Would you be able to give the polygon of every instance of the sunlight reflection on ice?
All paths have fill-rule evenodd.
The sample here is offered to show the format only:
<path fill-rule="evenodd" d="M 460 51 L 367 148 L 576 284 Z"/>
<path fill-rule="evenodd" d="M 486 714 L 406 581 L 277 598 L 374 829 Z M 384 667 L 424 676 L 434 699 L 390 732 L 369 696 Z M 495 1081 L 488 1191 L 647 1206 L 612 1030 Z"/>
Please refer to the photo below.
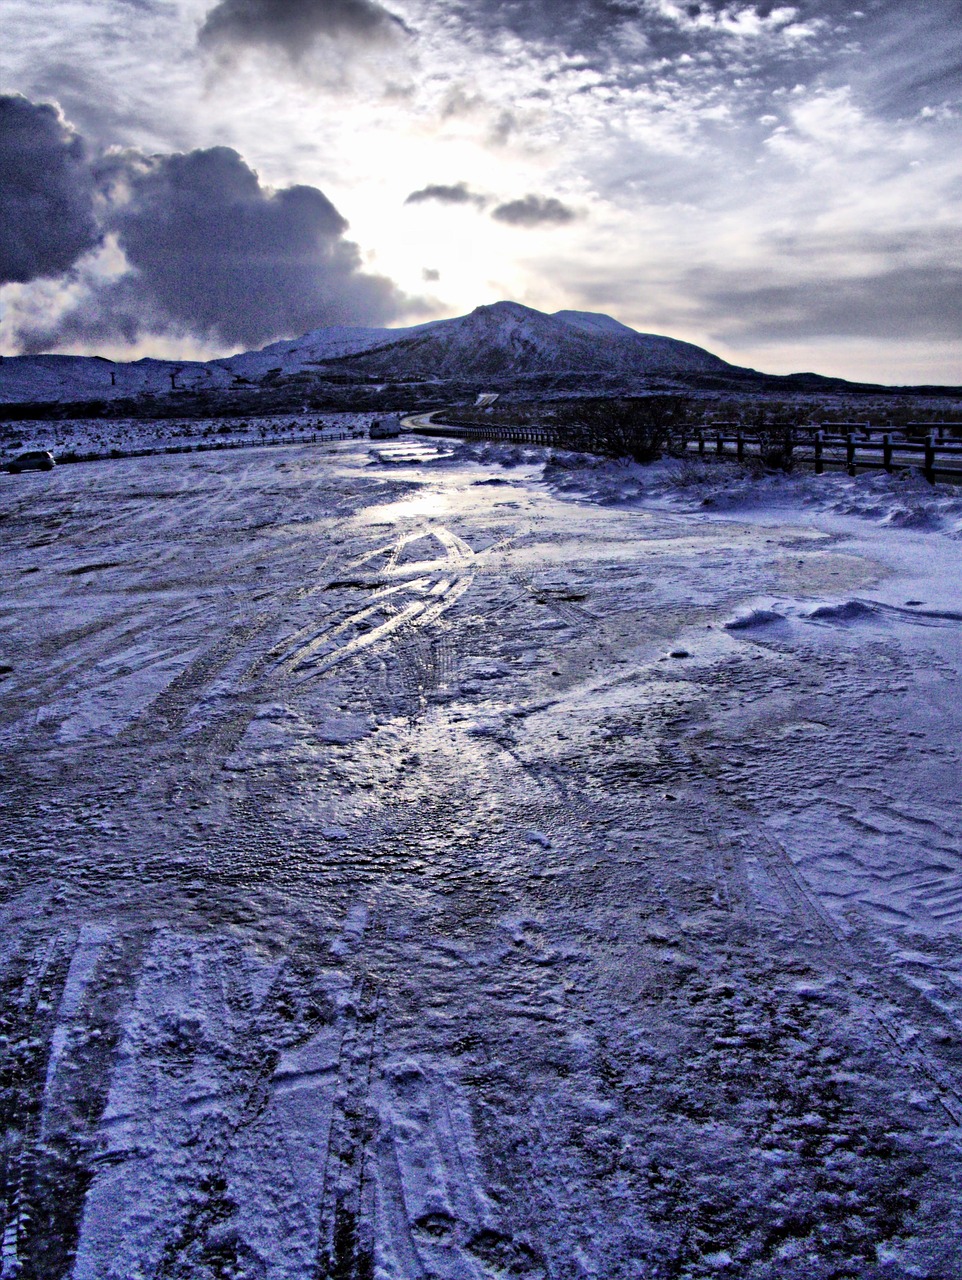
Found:
<path fill-rule="evenodd" d="M 407 518 L 427 517 L 440 515 L 450 507 L 450 495 L 437 491 L 412 498 L 370 508 L 364 514 L 371 522 L 394 521 Z"/>

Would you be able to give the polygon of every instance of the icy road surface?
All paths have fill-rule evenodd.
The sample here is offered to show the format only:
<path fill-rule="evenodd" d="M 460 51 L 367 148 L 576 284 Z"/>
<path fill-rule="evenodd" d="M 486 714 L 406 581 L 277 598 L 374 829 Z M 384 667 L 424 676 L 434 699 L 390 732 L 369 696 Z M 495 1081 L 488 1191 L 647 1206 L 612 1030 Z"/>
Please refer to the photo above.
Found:
<path fill-rule="evenodd" d="M 399 1280 L 954 1277 L 962 1275 L 962 862 L 959 839 L 962 624 L 962 540 L 785 508 L 752 516 L 606 507 L 547 487 L 538 461 L 509 468 L 410 444 L 350 445 L 139 459 L 1 480 L 0 746 L 4 783 L 0 846 L 2 1276 L 50 1280 Z"/>

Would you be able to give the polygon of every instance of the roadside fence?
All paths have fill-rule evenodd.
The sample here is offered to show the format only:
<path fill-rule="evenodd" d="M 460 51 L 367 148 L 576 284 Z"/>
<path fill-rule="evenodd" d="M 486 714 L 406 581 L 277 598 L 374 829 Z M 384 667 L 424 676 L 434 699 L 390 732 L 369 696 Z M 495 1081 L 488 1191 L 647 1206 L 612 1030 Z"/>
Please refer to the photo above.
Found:
<path fill-rule="evenodd" d="M 812 464 L 817 475 L 828 469 L 844 469 L 852 476 L 863 470 L 883 470 L 890 473 L 915 467 L 933 484 L 937 478 L 962 481 L 962 438 L 947 434 L 962 424 L 911 424 L 897 431 L 864 424 L 842 424 L 791 428 L 786 443 L 790 444 L 792 461 Z M 742 462 L 763 456 L 765 449 L 758 437 L 729 423 L 713 427 L 692 429 L 673 435 L 669 443 L 670 452 L 732 459 Z M 444 436 L 566 448 L 578 447 L 564 431 L 543 427 L 485 424 L 447 423 L 434 420 L 409 429 L 420 435 Z"/>
<path fill-rule="evenodd" d="M 828 469 L 843 469 L 853 476 L 860 470 L 883 470 L 890 473 L 917 466 L 931 484 L 939 477 L 952 480 L 962 480 L 962 439 L 950 437 L 933 429 L 922 438 L 910 436 L 907 431 L 893 431 L 865 426 L 857 433 L 849 429 L 843 435 L 832 429 L 820 427 L 793 428 L 786 443 L 790 443 L 792 461 L 812 462 L 817 475 Z M 738 431 L 698 430 L 674 441 L 682 452 L 732 457 L 739 461 L 761 454 L 762 446 L 750 434 Z"/>

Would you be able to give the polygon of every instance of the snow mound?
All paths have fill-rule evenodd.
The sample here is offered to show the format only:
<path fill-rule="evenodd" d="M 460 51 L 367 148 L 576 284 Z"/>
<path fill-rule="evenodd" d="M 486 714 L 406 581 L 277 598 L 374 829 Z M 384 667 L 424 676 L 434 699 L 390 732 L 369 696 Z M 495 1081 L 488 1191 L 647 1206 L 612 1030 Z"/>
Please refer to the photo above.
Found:
<path fill-rule="evenodd" d="M 804 616 L 811 621 L 845 625 L 884 619 L 903 621 L 907 620 L 921 626 L 939 626 L 953 623 L 962 622 L 962 613 L 948 609 L 925 609 L 918 607 L 904 607 L 857 599 L 852 599 L 840 603 L 821 605 Z"/>
<path fill-rule="evenodd" d="M 938 532 L 953 538 L 962 538 L 962 493 L 958 486 L 942 483 L 930 485 L 919 472 L 861 474 L 853 478 L 840 472 L 818 476 L 808 470 L 773 474 L 761 473 L 728 459 L 670 458 L 645 466 L 553 450 L 544 469 L 544 480 L 556 491 L 607 505 L 653 504 L 693 511 L 706 508 L 726 513 L 762 513 L 800 505 L 814 511 L 843 516 L 853 516 L 896 528 Z"/>
<path fill-rule="evenodd" d="M 939 621 L 962 622 L 962 613 L 952 610 L 931 610 L 913 609 L 911 610 L 899 610 L 899 612 L 911 617 Z"/>
<path fill-rule="evenodd" d="M 510 469 L 515 467 L 544 462 L 545 452 L 544 448 L 536 446 L 527 446 L 509 443 L 481 441 L 465 441 L 455 447 L 451 458 L 456 462 L 476 462 L 485 466 L 499 466 Z"/>
<path fill-rule="evenodd" d="M 820 622 L 848 624 L 873 619 L 879 617 L 880 611 L 878 606 L 861 600 L 854 599 L 836 604 L 819 606 L 806 615 L 809 620 Z"/>
<path fill-rule="evenodd" d="M 766 627 L 786 621 L 785 616 L 775 611 L 759 608 L 754 608 L 747 612 L 739 615 L 725 624 L 725 629 L 732 631 L 746 631 Z"/>

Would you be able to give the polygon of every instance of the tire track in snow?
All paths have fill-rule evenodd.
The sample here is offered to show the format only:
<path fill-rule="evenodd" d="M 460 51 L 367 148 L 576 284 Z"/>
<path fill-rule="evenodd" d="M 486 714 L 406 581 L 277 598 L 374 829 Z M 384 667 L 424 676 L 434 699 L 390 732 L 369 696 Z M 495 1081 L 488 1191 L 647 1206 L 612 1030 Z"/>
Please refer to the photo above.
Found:
<path fill-rule="evenodd" d="M 784 846 L 772 836 L 763 832 L 759 844 L 766 867 L 776 879 L 801 918 L 806 919 L 818 929 L 838 958 L 855 1006 L 864 1021 L 883 1035 L 885 1043 L 909 1072 L 933 1092 L 939 1104 L 955 1129 L 962 1129 L 962 1085 L 944 1070 L 933 1055 L 916 1047 L 917 1031 L 905 1006 L 908 995 L 918 1011 L 919 993 L 905 988 L 864 953 L 857 936 L 841 929 L 804 882 Z M 929 1020 L 938 1012 L 928 1007 Z M 886 1007 L 881 1003 L 886 995 Z"/>
<path fill-rule="evenodd" d="M 865 908 L 847 908 L 848 924 L 837 919 L 750 799 L 742 795 L 736 803 L 723 797 L 715 761 L 710 763 L 690 748 L 689 759 L 701 777 L 693 788 L 702 797 L 692 804 L 704 812 L 704 825 L 712 831 L 730 833 L 724 838 L 726 879 L 722 892 L 745 903 L 749 919 L 758 925 L 764 912 L 781 907 L 802 928 L 804 945 L 817 949 L 843 979 L 852 1010 L 883 1054 L 898 1063 L 924 1094 L 933 1096 L 955 1132 L 962 1129 L 962 1052 L 957 1048 L 960 1026 L 949 1010 L 950 1001 L 933 997 L 906 977 L 880 947 Z M 907 890 L 929 905 L 944 888 L 944 877 L 929 884 L 920 883 L 921 873 L 904 872 Z M 953 896 L 946 893 L 942 900 L 950 913 L 955 907 Z M 743 743 L 737 744 L 739 757 L 746 751 Z"/>
<path fill-rule="evenodd" d="M 316 629 L 309 625 L 274 647 L 271 653 L 276 668 L 303 684 L 402 630 L 422 630 L 438 620 L 473 585 L 475 554 L 464 540 L 439 526 L 406 534 L 389 545 L 365 553 L 350 564 L 349 569 L 368 565 L 379 557 L 385 557 L 377 579 L 338 579 L 326 585 L 328 590 L 369 589 L 368 603 L 343 618 Z M 405 564 L 400 558 L 406 548 L 426 538 L 434 538 L 444 550 L 442 558 Z"/>
<path fill-rule="evenodd" d="M 232 938 L 216 937 L 207 942 L 160 930 L 139 972 L 139 987 L 124 1034 L 126 1042 L 114 1071 L 80 1246 L 82 1274 L 128 1274 L 128 1266 L 147 1264 L 155 1280 L 209 1280 L 229 1274 L 259 1275 L 258 1242 L 274 1238 L 278 1258 L 302 1258 L 315 1230 L 304 1193 L 312 1181 L 312 1156 L 317 1153 L 328 1086 L 328 1046 L 335 1016 L 328 990 L 312 976 L 310 958 L 296 953 L 274 967 L 252 967 Z M 311 1124 L 298 1102 L 300 1096 L 316 1100 L 319 1117 Z M 182 1166 L 176 1153 L 189 1149 L 191 1160 Z M 292 1233 L 291 1213 L 301 1221 Z"/>
<path fill-rule="evenodd" d="M 727 843 L 730 854 L 723 865 L 730 878 L 725 891 L 741 898 L 747 892 L 749 901 L 760 891 L 752 886 L 746 863 L 757 863 L 780 893 L 787 908 L 808 934 L 808 939 L 842 976 L 854 1011 L 889 1057 L 893 1056 L 925 1088 L 933 1093 L 954 1130 L 962 1128 L 962 1086 L 931 1052 L 917 1048 L 918 1029 L 914 1022 L 922 1014 L 931 1027 L 946 1023 L 945 1013 L 924 1000 L 923 994 L 903 983 L 867 951 L 868 939 L 840 926 L 807 884 L 782 843 L 768 831 L 760 814 L 751 815 L 751 832 Z M 746 823 L 746 811 L 724 813 L 708 800 L 702 803 L 706 827 L 715 831 L 736 831 Z M 748 911 L 753 917 L 758 907 L 751 904 Z"/>
<path fill-rule="evenodd" d="M 388 1063 L 379 1086 L 380 1129 L 376 1164 L 378 1221 L 377 1258 L 383 1272 L 410 1280 L 487 1280 L 492 1274 L 541 1280 L 549 1273 L 534 1251 L 504 1230 L 492 1199 L 487 1195 L 467 1103 L 443 1064 L 419 1058 L 407 1058 Z"/>
<path fill-rule="evenodd" d="M 380 994 L 375 983 L 367 975 L 361 979 L 346 1018 L 338 1054 L 337 1081 L 323 1173 L 316 1251 L 311 1280 L 374 1280 L 374 1204 L 369 1165 L 371 1145 L 375 1130 L 371 1101 L 372 1083 L 379 1046 Z"/>

